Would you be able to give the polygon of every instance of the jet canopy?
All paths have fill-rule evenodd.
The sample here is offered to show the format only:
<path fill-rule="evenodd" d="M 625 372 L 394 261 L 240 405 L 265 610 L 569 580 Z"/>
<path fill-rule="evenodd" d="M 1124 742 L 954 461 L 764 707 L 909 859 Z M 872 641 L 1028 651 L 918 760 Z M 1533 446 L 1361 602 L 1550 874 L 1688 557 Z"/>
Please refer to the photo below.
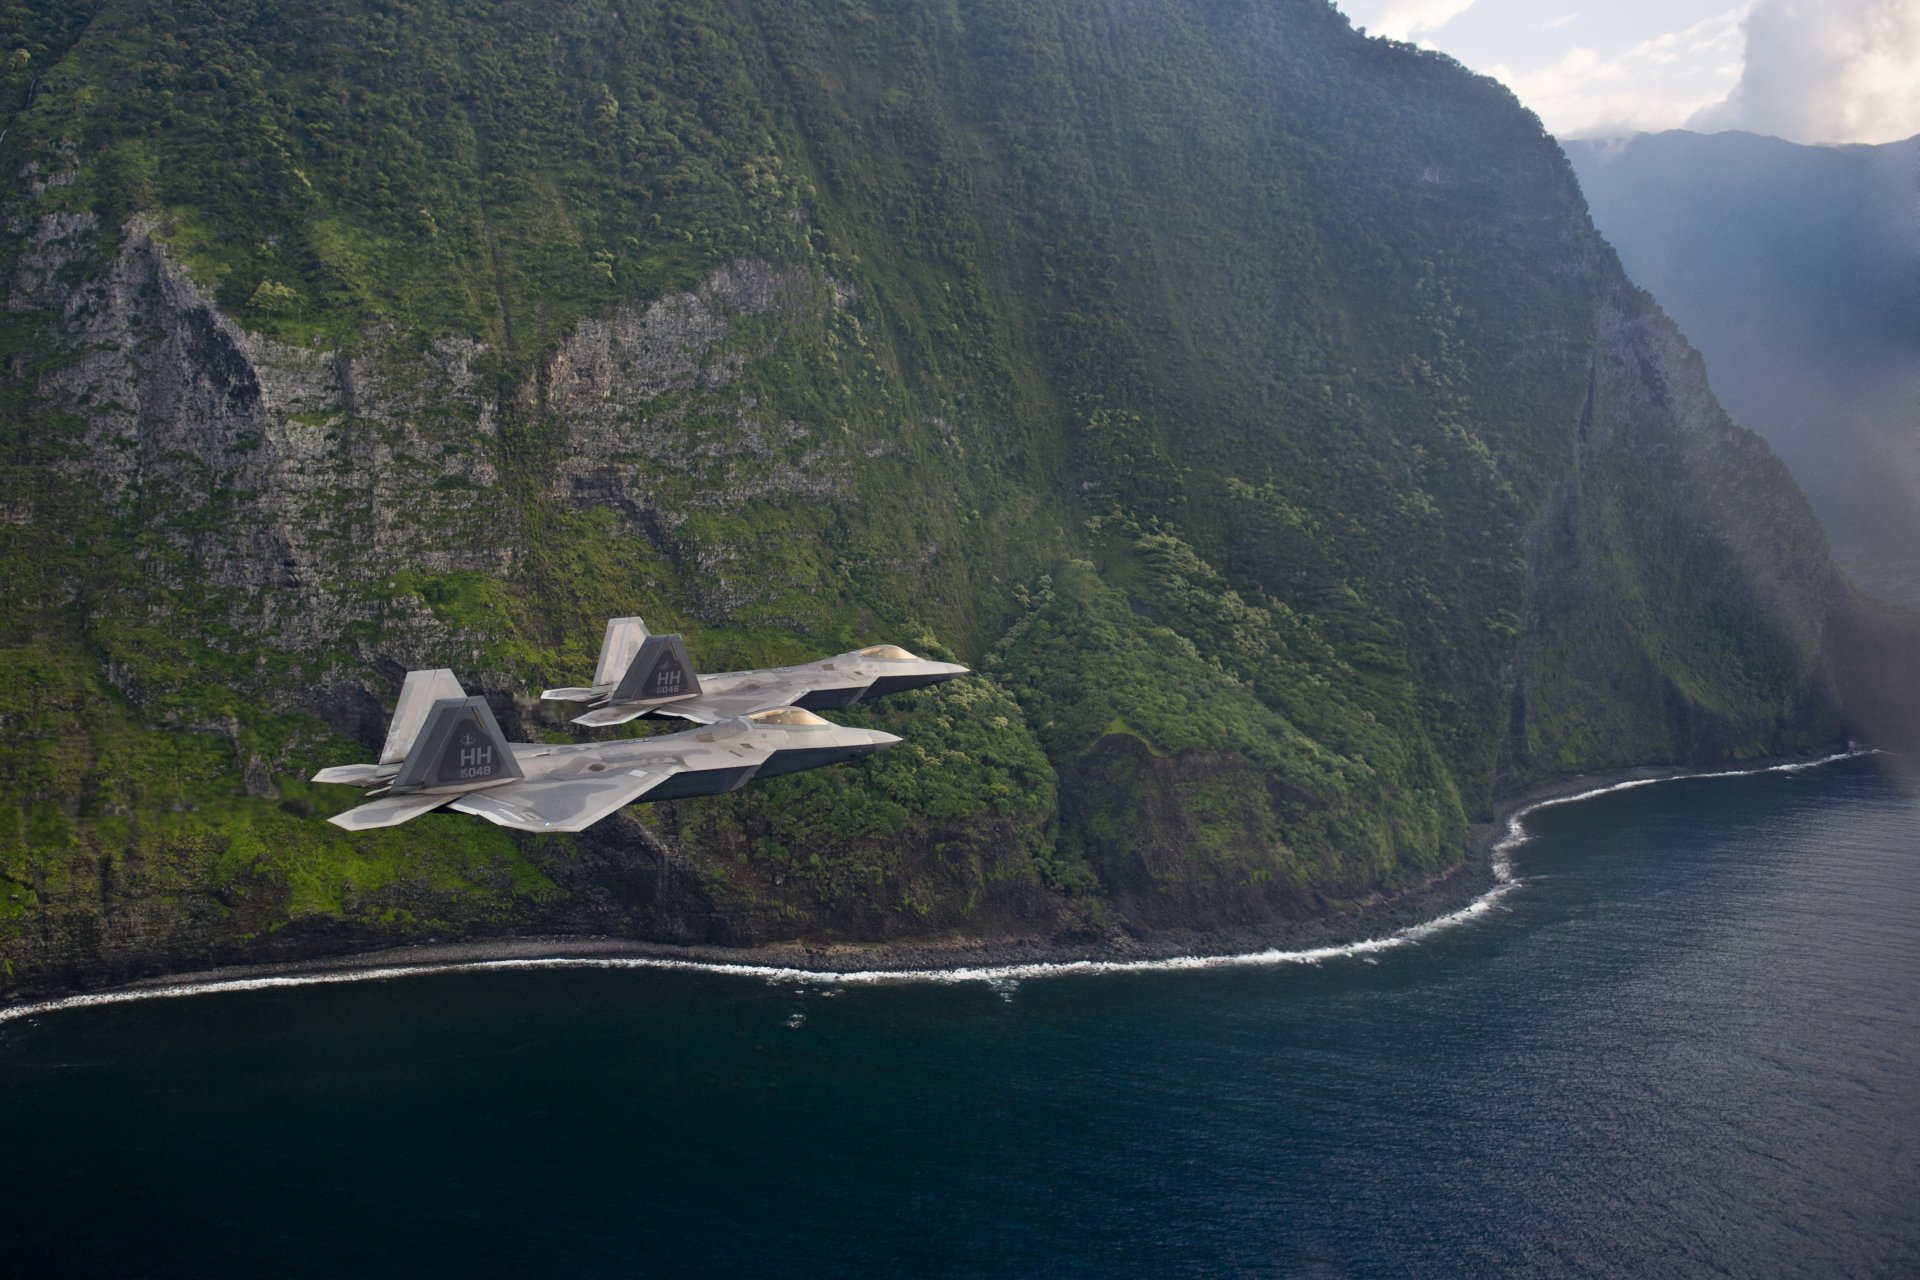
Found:
<path fill-rule="evenodd" d="M 750 713 L 747 718 L 755 723 L 794 726 L 826 726 L 831 723 L 802 708 L 789 706 L 765 709 Z"/>
<path fill-rule="evenodd" d="M 918 661 L 917 656 L 899 646 L 890 644 L 879 644 L 857 650 L 859 656 L 888 661 Z"/>

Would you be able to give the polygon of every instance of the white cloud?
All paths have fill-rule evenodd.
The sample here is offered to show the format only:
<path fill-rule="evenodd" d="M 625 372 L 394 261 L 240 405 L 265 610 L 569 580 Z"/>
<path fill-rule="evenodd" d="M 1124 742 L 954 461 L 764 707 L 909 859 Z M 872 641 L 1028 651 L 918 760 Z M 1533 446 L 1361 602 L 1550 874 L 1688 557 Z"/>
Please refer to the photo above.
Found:
<path fill-rule="evenodd" d="M 1408 40 L 1419 34 L 1437 30 L 1473 7 L 1477 0 L 1389 0 L 1386 8 L 1375 21 L 1371 33 L 1397 40 Z"/>
<path fill-rule="evenodd" d="M 1725 99 L 1702 109 L 1688 120 L 1689 127 L 1705 130 L 1745 129 L 1801 142 L 1888 142 L 1920 133 L 1920 0 L 1758 0 L 1744 26 L 1745 52 L 1742 74 Z"/>
<path fill-rule="evenodd" d="M 1548 130 L 1560 136 L 1610 135 L 1675 128 L 1727 95 L 1740 75 L 1741 24 L 1751 6 L 1742 4 L 1709 16 L 1685 28 L 1660 34 L 1609 56 L 1587 47 L 1575 47 L 1551 64 L 1522 72 L 1500 64 L 1487 69 L 1541 117 Z"/>
<path fill-rule="evenodd" d="M 1570 24 L 1577 20 L 1581 15 L 1577 12 L 1570 12 L 1555 18 L 1538 23 L 1538 29 L 1545 31 L 1557 30 Z"/>

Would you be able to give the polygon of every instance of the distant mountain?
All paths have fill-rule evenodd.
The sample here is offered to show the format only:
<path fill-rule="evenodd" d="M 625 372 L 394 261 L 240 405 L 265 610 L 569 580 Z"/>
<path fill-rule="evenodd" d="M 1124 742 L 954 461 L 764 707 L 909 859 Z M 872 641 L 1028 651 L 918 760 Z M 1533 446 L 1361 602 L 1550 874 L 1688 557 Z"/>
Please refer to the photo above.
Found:
<path fill-rule="evenodd" d="M 1599 229 L 1616 246 L 1629 277 L 1650 291 L 1706 357 L 1713 391 L 1736 420 L 1763 435 L 1793 470 L 1829 531 L 1836 557 L 1862 585 L 1882 597 L 1920 605 L 1920 207 L 1920 138 L 1877 146 L 1805 146 L 1746 133 L 1675 133 L 1564 143 Z"/>

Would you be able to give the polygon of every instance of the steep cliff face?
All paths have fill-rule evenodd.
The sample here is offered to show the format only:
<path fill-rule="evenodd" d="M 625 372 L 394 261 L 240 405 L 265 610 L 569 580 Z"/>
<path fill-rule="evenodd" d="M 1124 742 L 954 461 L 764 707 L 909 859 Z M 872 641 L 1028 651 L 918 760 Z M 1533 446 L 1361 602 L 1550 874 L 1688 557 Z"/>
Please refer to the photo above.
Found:
<path fill-rule="evenodd" d="M 611 820 L 583 839 L 512 842 L 462 825 L 347 845 L 319 821 L 332 797 L 302 781 L 333 729 L 377 742 L 398 672 L 448 660 L 501 699 L 501 718 L 516 736 L 553 730 L 520 680 L 486 664 L 529 603 L 508 593 L 568 551 L 609 551 L 561 582 L 629 592 L 634 571 L 686 576 L 689 615 L 722 617 L 794 585 L 732 568 L 752 554 L 694 531 L 699 520 L 770 502 L 813 509 L 856 502 L 847 476 L 877 455 L 762 409 L 740 375 L 847 300 L 845 293 L 749 259 L 725 266 L 695 288 L 586 322 L 526 377 L 501 385 L 474 371 L 490 354 L 477 340 L 414 341 L 378 328 L 348 349 L 302 349 L 244 329 L 207 299 L 167 250 L 161 223 L 135 215 L 109 254 L 91 217 L 43 216 L 13 292 L 18 311 L 40 310 L 53 358 L 21 376 L 50 435 L 28 444 L 34 465 L 11 472 L 24 530 L 7 730 L 17 838 L 4 868 L 7 983 L 30 989 L 94 985 L 160 969 L 309 955 L 409 939 L 509 932 L 595 933 L 714 945 L 1047 931 L 1072 912 L 1040 875 L 1054 814 L 1053 774 L 1011 700 L 984 683 L 921 696 L 908 755 L 871 770 L 855 806 L 813 779 L 791 779 L 773 801 L 689 802 Z M 541 503 L 591 514 L 586 537 L 540 549 Z M 499 424 L 534 419 L 542 436 L 516 460 Z M 532 500 L 515 483 L 515 464 L 540 477 Z"/>
<path fill-rule="evenodd" d="M 779 586 L 735 570 L 723 548 L 702 546 L 697 553 L 674 536 L 695 512 L 736 513 L 756 503 L 835 505 L 856 500 L 848 480 L 856 462 L 847 441 L 764 409 L 740 380 L 746 365 L 779 357 L 783 323 L 797 315 L 834 306 L 806 273 L 745 259 L 722 267 L 692 291 L 582 321 L 541 373 L 537 410 L 557 425 L 550 496 L 573 506 L 616 509 L 633 530 L 669 559 L 698 555 L 696 614 L 721 624 L 757 594 Z M 743 318 L 767 323 L 760 340 L 739 341 L 734 332 Z"/>
<path fill-rule="evenodd" d="M 685 0 L 639 12 L 497 0 L 485 20 L 430 4 L 337 2 L 276 13 L 104 0 L 83 28 L 34 10 L 19 21 L 42 79 L 18 83 L 0 162 L 10 172 L 3 566 L 15 590 L 0 606 L 0 952 L 17 989 L 104 981 L 161 968 L 418 938 L 558 930 L 730 945 L 1260 927 L 1422 884 L 1456 864 L 1497 792 L 1580 769 L 1794 750 L 1842 733 L 1825 628 L 1835 588 L 1818 527 L 1772 457 L 1714 407 L 1694 356 L 1595 238 L 1560 153 L 1504 92 L 1433 55 L 1358 37 L 1322 2 L 764 6 Z M 703 667 L 781 662 L 884 638 L 969 659 L 981 675 L 853 714 L 907 740 L 871 762 L 626 813 L 579 839 L 516 839 L 453 814 L 351 837 L 320 820 L 349 799 L 303 781 L 316 766 L 364 757 L 403 670 L 450 664 L 517 736 L 568 733 L 530 694 L 584 675 L 605 616 L 634 612 L 687 634 Z"/>
<path fill-rule="evenodd" d="M 1568 465 L 1533 531 L 1529 555 L 1534 584 L 1511 679 L 1510 724 L 1501 770 L 1510 786 L 1578 769 L 1783 754 L 1839 738 L 1843 723 L 1825 659 L 1828 600 L 1839 584 L 1819 526 L 1803 496 L 1762 441 L 1732 423 L 1710 394 L 1701 358 L 1645 296 L 1623 289 L 1601 307 L 1587 393 Z"/>
<path fill-rule="evenodd" d="M 40 405 L 72 431 L 52 469 L 96 501 L 100 519 L 151 535 L 139 554 L 160 623 L 171 613 L 164 597 L 179 594 L 182 607 L 265 644 L 291 654 L 329 651 L 372 614 L 373 602 L 345 590 L 344 565 L 396 565 L 416 573 L 511 573 L 516 549 L 487 530 L 487 509 L 501 477 L 492 460 L 492 407 L 475 391 L 473 343 L 446 339 L 407 353 L 307 349 L 248 333 L 204 295 L 155 238 L 156 222 L 141 215 L 103 233 L 92 217 L 52 214 L 36 219 L 35 260 L 22 268 L 11 296 L 15 309 L 52 311 L 60 360 L 27 384 Z M 423 647 L 441 645 L 448 634 L 424 615 L 416 620 Z M 103 240 L 112 250 L 103 272 L 89 275 L 87 260 Z"/>
<path fill-rule="evenodd" d="M 1673 132 L 1566 144 L 1598 227 L 1618 249 L 1630 278 L 1653 293 L 1705 355 L 1716 394 L 1737 421 L 1764 437 L 1792 471 L 1827 528 L 1837 559 L 1855 581 L 1883 600 L 1920 608 L 1920 366 L 1920 245 L 1913 208 L 1914 173 L 1920 166 L 1920 138 L 1874 146 L 1806 146 L 1738 131 L 1707 135 Z"/>

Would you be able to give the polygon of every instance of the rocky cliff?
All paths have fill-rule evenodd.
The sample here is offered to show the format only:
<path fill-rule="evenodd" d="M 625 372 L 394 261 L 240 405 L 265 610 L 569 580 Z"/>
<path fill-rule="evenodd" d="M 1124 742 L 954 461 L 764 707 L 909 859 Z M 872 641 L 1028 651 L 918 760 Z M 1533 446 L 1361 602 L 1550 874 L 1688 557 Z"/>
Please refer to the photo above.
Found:
<path fill-rule="evenodd" d="M 1691 351 L 1595 236 L 1561 153 L 1504 91 L 1438 56 L 1358 36 L 1320 0 L 891 6 L 676 2 L 642 11 L 495 0 L 481 16 L 432 4 L 337 0 L 291 12 L 107 0 L 74 10 L 16 6 L 6 135 L 5 603 L 0 613 L 0 942 L 9 990 L 84 985 L 214 961 L 310 954 L 400 940 L 558 931 L 716 944 L 1104 937 L 1299 921 L 1423 884 L 1458 864 L 1497 794 L 1593 767 L 1745 758 L 1834 742 L 1849 722 L 1830 635 L 1839 585 L 1817 523 L 1768 450 L 1719 412 Z M 352 798 L 302 780 L 375 744 L 402 671 L 446 664 L 492 699 L 511 735 L 566 736 L 531 694 L 582 677 L 605 616 L 633 612 L 687 635 L 703 667 L 780 662 L 885 638 L 968 660 L 980 675 L 855 714 L 908 740 L 870 763 L 627 812 L 580 838 L 515 838 L 452 814 L 351 837 L 320 820 Z"/>
<path fill-rule="evenodd" d="M 1629 276 L 1656 296 L 1706 356 L 1716 395 L 1739 422 L 1760 434 L 1791 468 L 1829 532 L 1838 562 L 1866 589 L 1886 601 L 1920 607 L 1920 345 L 1920 229 L 1914 210 L 1914 175 L 1920 168 L 1920 138 L 1874 146 L 1805 146 L 1737 131 L 1705 135 L 1674 132 L 1566 144 L 1599 230 L 1618 248 Z"/>

